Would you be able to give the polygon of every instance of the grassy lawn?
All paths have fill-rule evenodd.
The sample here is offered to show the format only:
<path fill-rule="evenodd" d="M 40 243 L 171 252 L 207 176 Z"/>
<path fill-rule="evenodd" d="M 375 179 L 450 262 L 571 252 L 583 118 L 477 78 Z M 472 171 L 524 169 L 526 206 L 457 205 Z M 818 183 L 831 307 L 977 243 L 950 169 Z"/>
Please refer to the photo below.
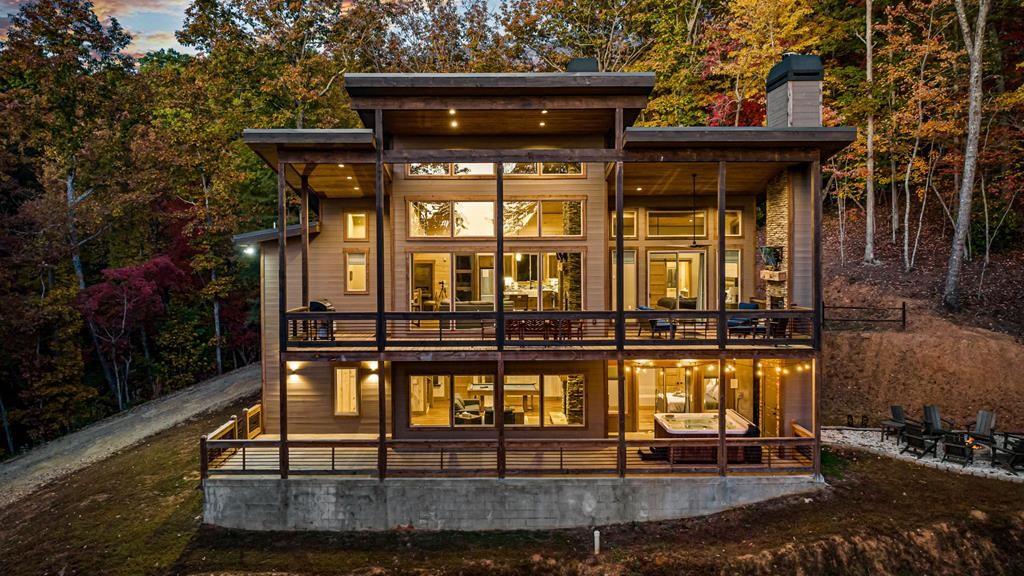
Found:
<path fill-rule="evenodd" d="M 0 512 L 0 574 L 236 574 L 259 573 L 320 574 L 407 574 L 438 573 L 477 574 L 622 574 L 789 573 L 798 566 L 817 566 L 808 573 L 876 573 L 872 563 L 880 562 L 892 573 L 920 573 L 941 557 L 967 550 L 978 567 L 1005 563 L 1006 573 L 1024 573 L 1024 485 L 952 474 L 859 453 L 826 453 L 824 463 L 832 489 L 809 498 L 798 497 L 690 520 L 602 528 L 603 554 L 598 560 L 589 555 L 593 535 L 587 530 L 468 534 L 406 531 L 376 534 L 252 533 L 200 527 L 201 501 L 196 470 L 198 435 L 240 409 L 242 405 L 157 435 L 144 444 L 80 472 Z M 935 573 L 958 573 L 956 564 Z"/>

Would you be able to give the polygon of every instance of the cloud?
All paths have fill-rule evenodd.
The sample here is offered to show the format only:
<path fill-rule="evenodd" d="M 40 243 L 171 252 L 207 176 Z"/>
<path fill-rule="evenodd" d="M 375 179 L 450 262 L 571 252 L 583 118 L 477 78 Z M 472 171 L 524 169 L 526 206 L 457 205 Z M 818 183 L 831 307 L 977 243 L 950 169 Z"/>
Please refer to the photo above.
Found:
<path fill-rule="evenodd" d="M 96 0 L 94 4 L 94 11 L 102 18 L 110 16 L 120 19 L 125 17 L 142 13 L 158 13 L 178 16 L 182 14 L 189 4 L 188 0 Z"/>

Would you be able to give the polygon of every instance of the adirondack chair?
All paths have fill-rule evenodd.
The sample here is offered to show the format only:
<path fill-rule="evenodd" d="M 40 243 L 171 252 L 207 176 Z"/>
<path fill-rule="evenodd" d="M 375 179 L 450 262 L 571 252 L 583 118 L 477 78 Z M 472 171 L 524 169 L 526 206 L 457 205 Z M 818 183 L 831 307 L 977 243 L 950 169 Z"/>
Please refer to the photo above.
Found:
<path fill-rule="evenodd" d="M 964 467 L 973 463 L 974 455 L 974 444 L 969 434 L 957 431 L 958 432 L 947 432 L 943 434 L 942 439 L 943 452 L 942 461 L 952 460 L 961 462 Z"/>
<path fill-rule="evenodd" d="M 904 409 L 902 405 L 891 405 L 890 408 L 891 415 L 890 419 L 884 420 L 880 423 L 881 429 L 881 440 L 884 441 L 890 436 L 895 435 L 897 439 L 897 444 L 902 443 L 904 430 L 907 420 Z"/>
<path fill-rule="evenodd" d="M 1018 470 L 1024 469 L 1024 436 L 1016 434 L 1006 433 L 1002 433 L 1003 441 L 1003 446 L 992 445 L 992 467 L 1005 466 L 1010 473 L 1016 475 Z"/>
<path fill-rule="evenodd" d="M 905 447 L 900 452 L 901 454 L 909 451 L 915 454 L 919 459 L 930 453 L 937 457 L 937 447 L 942 436 L 929 433 L 926 427 L 916 422 L 911 421 L 907 421 L 904 428 L 904 432 L 903 436 L 906 443 Z"/>
<path fill-rule="evenodd" d="M 974 442 L 986 446 L 990 448 L 996 444 L 995 434 L 996 418 L 995 414 L 991 411 L 985 410 L 980 410 L 977 415 L 976 420 L 967 424 L 967 432 Z"/>
<path fill-rule="evenodd" d="M 940 436 L 946 432 L 950 431 L 954 428 L 954 424 L 952 420 L 942 418 L 938 406 L 934 405 L 926 405 L 924 408 L 924 427 L 927 434 L 935 436 Z"/>

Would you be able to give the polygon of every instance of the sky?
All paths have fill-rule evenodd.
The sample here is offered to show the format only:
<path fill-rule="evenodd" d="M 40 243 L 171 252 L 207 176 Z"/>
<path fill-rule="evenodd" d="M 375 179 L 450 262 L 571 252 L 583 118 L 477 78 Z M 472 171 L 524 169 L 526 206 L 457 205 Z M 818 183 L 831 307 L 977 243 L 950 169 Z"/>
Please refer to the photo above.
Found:
<path fill-rule="evenodd" d="M 132 35 L 133 41 L 127 52 L 138 55 L 163 48 L 173 48 L 187 52 L 192 51 L 183 49 L 175 40 L 173 33 L 181 27 L 189 0 L 94 0 L 94 9 L 102 20 L 112 16 Z M 7 15 L 16 12 L 21 1 L 13 0 L 0 0 L 0 30 L 6 30 L 8 20 Z"/>

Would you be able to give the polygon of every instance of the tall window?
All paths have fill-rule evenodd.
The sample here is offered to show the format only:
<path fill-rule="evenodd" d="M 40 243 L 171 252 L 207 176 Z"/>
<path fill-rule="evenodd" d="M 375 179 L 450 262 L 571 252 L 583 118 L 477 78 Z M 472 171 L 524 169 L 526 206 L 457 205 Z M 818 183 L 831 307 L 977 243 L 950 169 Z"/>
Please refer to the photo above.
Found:
<path fill-rule="evenodd" d="M 558 252 L 538 253 L 517 252 L 504 254 L 504 269 L 505 309 L 511 311 L 558 310 L 582 310 L 582 271 L 583 265 L 582 254 L 577 252 Z"/>
<path fill-rule="evenodd" d="M 741 288 L 741 259 L 739 250 L 725 250 L 725 274 L 726 304 L 731 305 L 735 305 L 739 303 L 742 297 Z"/>
<path fill-rule="evenodd" d="M 668 309 L 704 309 L 705 260 L 703 251 L 682 251 L 678 252 L 648 252 L 648 298 L 649 306 Z"/>
<path fill-rule="evenodd" d="M 490 253 L 440 253 L 413 253 L 410 260 L 411 272 L 410 296 L 411 310 L 431 312 L 442 311 L 489 311 L 495 309 L 494 298 L 495 294 L 494 255 Z M 479 321 L 460 320 L 456 327 L 479 327 Z"/>
<path fill-rule="evenodd" d="M 351 241 L 361 241 L 368 240 L 368 235 L 367 212 L 346 212 L 344 216 L 344 239 Z"/>
<path fill-rule="evenodd" d="M 576 427 L 584 425 L 585 405 L 585 377 L 581 374 L 555 375 L 544 374 L 543 379 L 543 409 L 545 413 L 544 426 L 569 426 Z"/>
<path fill-rule="evenodd" d="M 414 427 L 450 427 L 452 416 L 451 378 L 447 375 L 413 375 L 409 377 L 410 387 L 409 404 L 410 418 L 410 425 Z M 463 409 L 465 405 L 460 405 L 459 410 Z"/>
<path fill-rule="evenodd" d="M 728 237 L 737 237 L 742 236 L 742 211 L 738 210 L 725 210 L 725 235 Z"/>
<path fill-rule="evenodd" d="M 348 252 L 345 254 L 346 278 L 345 290 L 348 292 L 367 292 L 367 252 Z"/>
<path fill-rule="evenodd" d="M 685 211 L 647 211 L 647 236 L 652 237 L 689 237 L 702 238 L 707 237 L 705 212 L 701 210 L 695 211 L 683 210 Z"/>
<path fill-rule="evenodd" d="M 336 367 L 334 373 L 334 386 L 335 390 L 334 399 L 334 414 L 338 416 L 359 416 L 359 395 L 358 370 L 353 367 Z"/>

